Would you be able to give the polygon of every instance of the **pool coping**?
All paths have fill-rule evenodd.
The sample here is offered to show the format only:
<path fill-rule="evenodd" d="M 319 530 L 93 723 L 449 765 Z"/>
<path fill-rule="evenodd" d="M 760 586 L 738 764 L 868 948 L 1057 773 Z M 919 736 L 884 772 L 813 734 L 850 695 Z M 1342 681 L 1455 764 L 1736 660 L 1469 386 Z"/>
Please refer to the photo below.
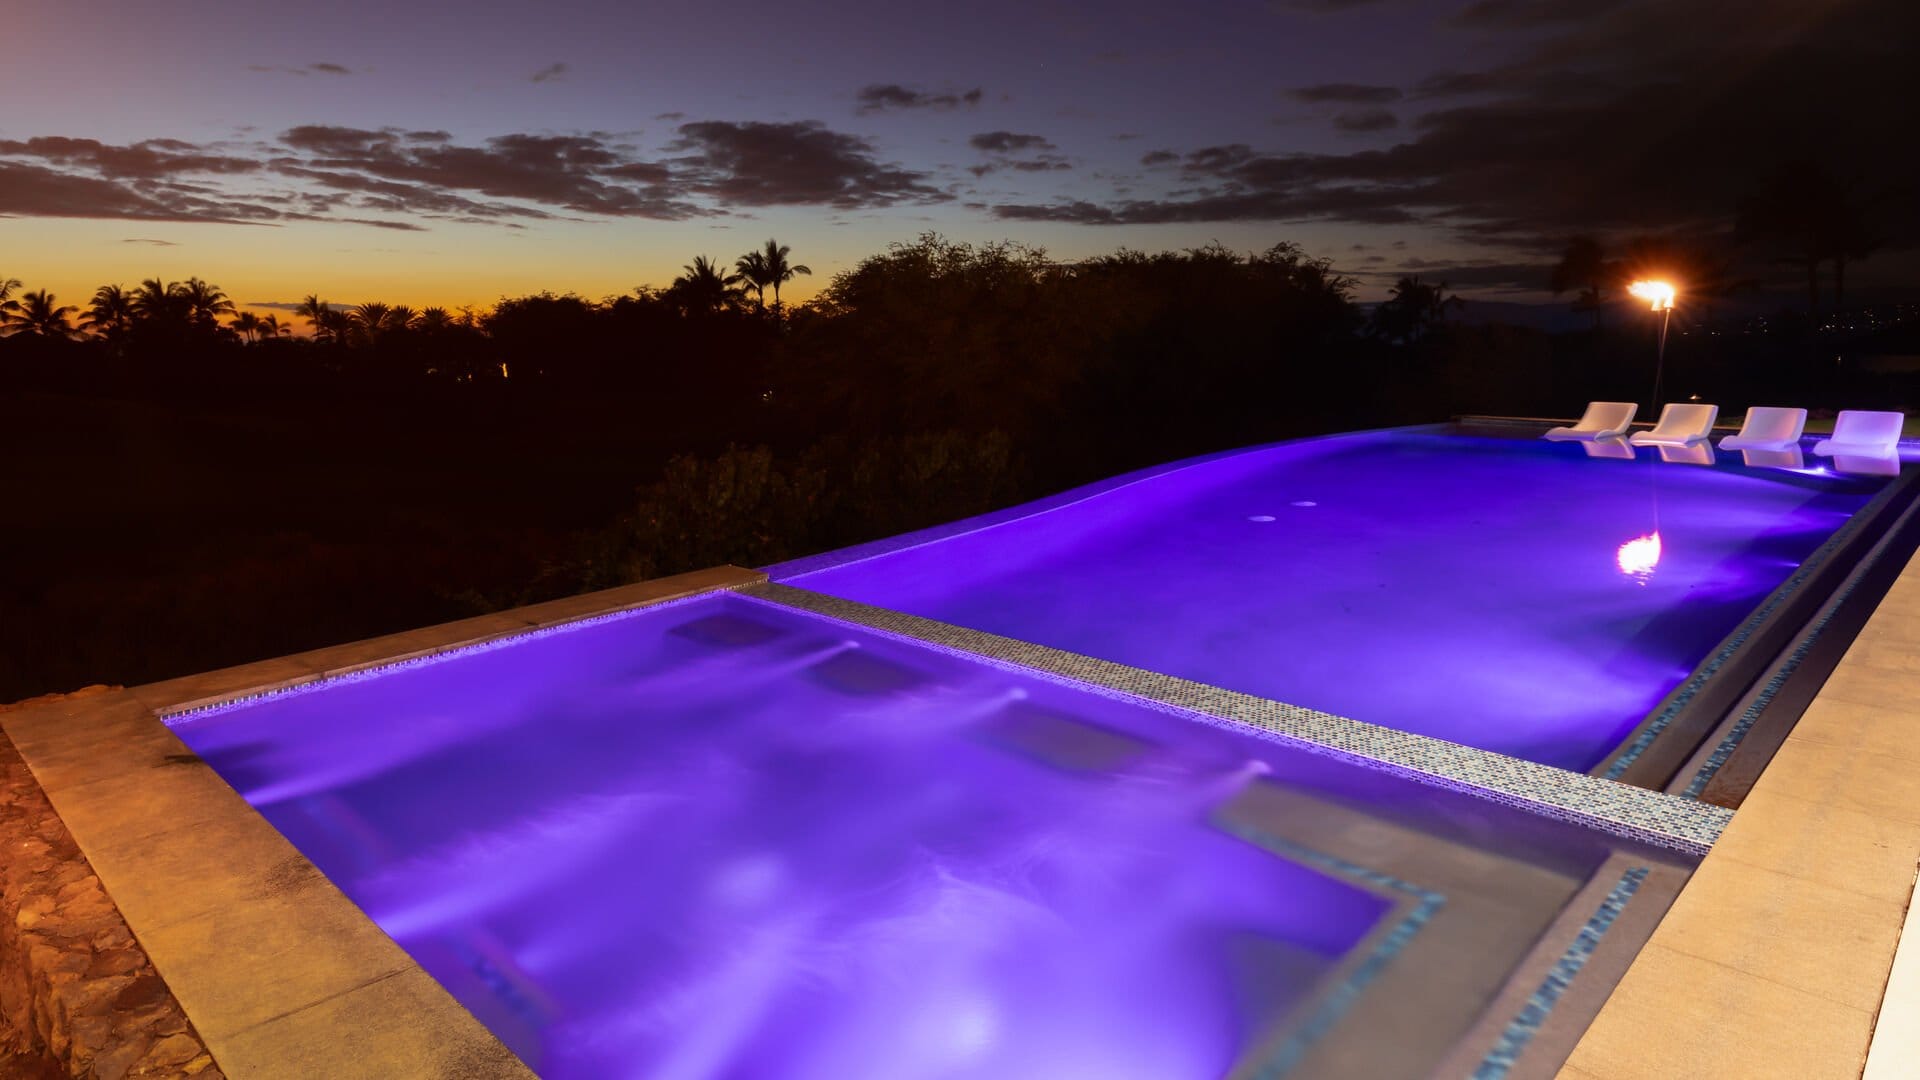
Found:
<path fill-rule="evenodd" d="M 1920 865 L 1920 751 L 1912 736 L 1920 708 L 1920 554 L 1910 560 L 1753 787 L 1726 829 L 1573 1051 L 1561 1076 L 1571 1080 L 1620 1080 L 1651 1075 L 1810 1080 L 1914 1075 L 1920 1043 L 1913 1038 L 1920 1006 L 1911 978 L 1889 983 L 1897 964 L 1910 970 L 1920 941 L 1901 941 L 1911 917 L 1916 865 Z"/>
<path fill-rule="evenodd" d="M 0 714 L 0 724 L 221 1069 L 230 1076 L 389 1075 L 526 1079 L 535 1075 L 168 728 L 159 716 L 283 689 L 575 621 L 765 581 L 762 572 L 726 566 L 88 697 L 72 698 Z"/>

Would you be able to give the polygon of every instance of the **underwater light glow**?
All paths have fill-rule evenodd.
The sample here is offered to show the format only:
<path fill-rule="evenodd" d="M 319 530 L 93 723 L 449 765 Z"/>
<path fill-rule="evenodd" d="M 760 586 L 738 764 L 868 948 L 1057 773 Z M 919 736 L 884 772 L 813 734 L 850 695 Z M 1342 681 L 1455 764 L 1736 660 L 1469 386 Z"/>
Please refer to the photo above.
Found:
<path fill-rule="evenodd" d="M 1662 540 L 1658 531 L 1631 539 L 1621 545 L 1616 554 L 1616 561 L 1620 571 L 1644 584 L 1658 565 L 1662 555 Z"/>

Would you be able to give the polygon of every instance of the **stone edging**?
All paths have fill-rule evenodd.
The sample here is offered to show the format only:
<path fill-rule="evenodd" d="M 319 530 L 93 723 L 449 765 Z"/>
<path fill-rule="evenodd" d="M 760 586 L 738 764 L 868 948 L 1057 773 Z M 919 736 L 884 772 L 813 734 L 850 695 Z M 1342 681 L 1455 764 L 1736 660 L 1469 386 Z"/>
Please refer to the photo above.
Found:
<path fill-rule="evenodd" d="M 0 733 L 0 906 L 0 1071 L 9 1075 L 117 1078 L 218 1078 L 224 1076 L 9 739 Z M 23 704 L 47 704 L 64 698 L 54 695 Z M 101 686 L 68 697 L 104 692 Z"/>

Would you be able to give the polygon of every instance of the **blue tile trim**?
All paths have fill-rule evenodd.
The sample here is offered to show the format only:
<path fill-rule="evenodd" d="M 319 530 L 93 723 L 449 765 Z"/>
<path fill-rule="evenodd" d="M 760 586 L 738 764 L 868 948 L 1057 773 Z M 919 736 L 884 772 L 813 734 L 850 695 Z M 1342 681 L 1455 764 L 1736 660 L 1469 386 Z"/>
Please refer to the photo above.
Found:
<path fill-rule="evenodd" d="M 1626 871 L 1523 1007 L 1504 1030 L 1494 1046 L 1473 1073 L 1473 1080 L 1503 1080 L 1597 948 L 1602 938 L 1650 873 L 1650 868 L 1642 866 Z"/>
<path fill-rule="evenodd" d="M 1785 663 L 1771 675 L 1766 684 L 1711 753 L 1681 795 L 1696 800 L 1729 759 L 1784 685 L 1801 666 L 1840 609 L 1865 580 L 1862 569 L 1857 567 L 1826 605 L 1823 613 L 1802 637 Z M 1886 533 L 1862 562 L 1869 562 L 1886 548 L 1892 537 L 1906 527 L 1913 515 L 1920 511 L 1920 502 L 1907 508 L 1889 527 Z"/>
<path fill-rule="evenodd" d="M 1787 661 L 1775 672 L 1708 757 L 1682 794 L 1684 798 L 1697 799 L 1720 769 L 1724 766 L 1780 690 L 1799 668 L 1837 611 L 1837 604 L 1801 640 Z M 1849 585 L 1836 598 L 1842 602 L 1854 591 L 1855 585 Z"/>
<path fill-rule="evenodd" d="M 1264 1080 L 1276 1080 L 1297 1065 L 1320 1038 L 1333 1029 L 1366 989 L 1446 903 L 1444 896 L 1376 870 L 1355 864 L 1243 824 L 1224 820 L 1214 823 L 1226 832 L 1330 873 L 1366 884 L 1380 890 L 1400 893 L 1412 899 L 1412 906 L 1376 944 L 1366 957 L 1348 973 L 1345 979 L 1317 1003 L 1313 1012 L 1251 1074 Z"/>

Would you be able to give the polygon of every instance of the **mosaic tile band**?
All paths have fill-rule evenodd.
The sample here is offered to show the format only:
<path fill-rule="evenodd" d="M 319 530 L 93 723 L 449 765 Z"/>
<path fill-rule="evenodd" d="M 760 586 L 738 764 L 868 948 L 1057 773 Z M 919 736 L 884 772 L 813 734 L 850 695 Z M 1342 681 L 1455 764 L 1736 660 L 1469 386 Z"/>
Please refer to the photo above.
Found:
<path fill-rule="evenodd" d="M 1636 867 L 1625 872 L 1569 947 L 1504 1031 L 1497 1043 L 1473 1074 L 1473 1080 L 1501 1080 L 1508 1075 L 1522 1053 L 1598 947 L 1604 935 L 1651 872 L 1649 867 Z"/>
<path fill-rule="evenodd" d="M 1222 827 L 1235 835 L 1341 877 L 1389 893 L 1397 893 L 1412 901 L 1405 913 L 1314 1012 L 1253 1074 L 1263 1080 L 1273 1080 L 1286 1074 L 1305 1057 L 1316 1041 L 1335 1027 L 1365 989 L 1382 972 L 1445 905 L 1445 896 L 1381 872 L 1298 844 L 1254 828 L 1223 821 Z"/>
<path fill-rule="evenodd" d="M 739 594 L 850 623 L 923 644 L 1050 676 L 1087 688 L 1122 694 L 1205 721 L 1257 732 L 1317 752 L 1348 758 L 1431 784 L 1694 856 L 1704 855 L 1733 814 L 1723 808 L 1224 689 L 784 585 L 767 583 L 739 588 Z"/>

